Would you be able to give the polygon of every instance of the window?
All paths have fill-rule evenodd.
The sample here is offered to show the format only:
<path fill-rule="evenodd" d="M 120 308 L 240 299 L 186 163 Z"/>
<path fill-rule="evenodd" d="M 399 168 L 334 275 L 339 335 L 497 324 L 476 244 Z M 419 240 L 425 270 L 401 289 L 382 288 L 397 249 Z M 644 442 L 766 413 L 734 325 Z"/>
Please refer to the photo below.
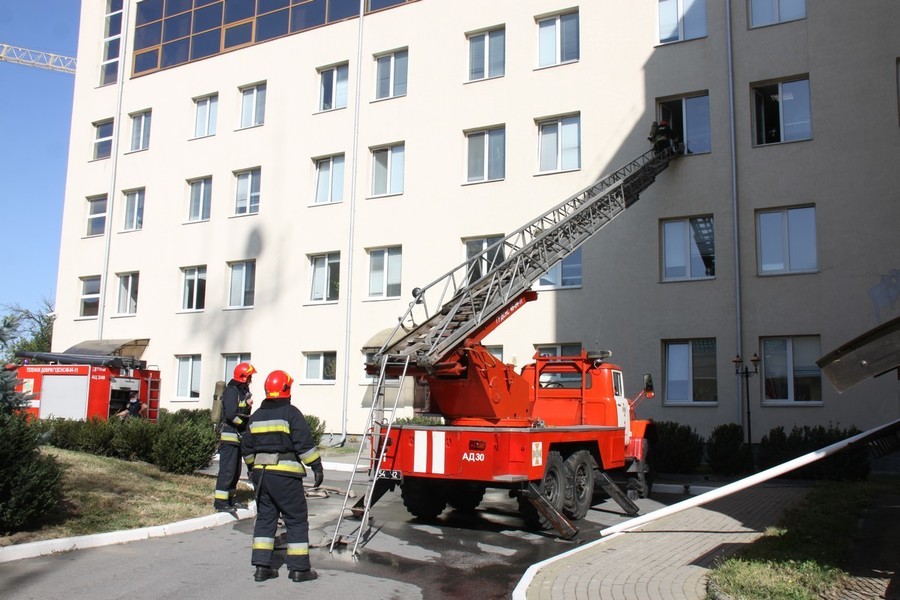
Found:
<path fill-rule="evenodd" d="M 502 77 L 505 73 L 505 28 L 499 28 L 490 31 L 469 35 L 469 81 L 473 81 L 487 78 Z"/>
<path fill-rule="evenodd" d="M 230 308 L 245 308 L 254 306 L 255 282 L 255 261 L 243 261 L 229 264 L 231 273 L 230 278 L 229 305 Z"/>
<path fill-rule="evenodd" d="M 659 0 L 659 43 L 665 43 L 699 38 L 707 36 L 706 0 Z"/>
<path fill-rule="evenodd" d="M 398 194 L 403 193 L 404 173 L 404 163 L 405 147 L 403 143 L 387 147 L 372 149 L 373 159 L 373 171 L 372 196 Z"/>
<path fill-rule="evenodd" d="M 582 377 L 580 371 L 568 372 L 560 372 L 545 372 L 540 375 L 539 385 L 543 388 L 559 388 L 578 389 L 582 387 Z M 545 357 L 559 357 L 580 356 L 582 349 L 581 343 L 570 344 L 549 344 L 539 345 L 535 347 L 536 353 Z M 585 383 L 586 387 L 590 387 L 590 378 Z"/>
<path fill-rule="evenodd" d="M 111 156 L 114 127 L 114 120 L 110 119 L 94 123 L 95 133 L 95 137 L 93 149 L 93 160 L 109 158 Z"/>
<path fill-rule="evenodd" d="M 495 358 L 502 363 L 503 361 L 503 345 L 485 345 L 484 348 Z"/>
<path fill-rule="evenodd" d="M 262 83 L 250 87 L 242 88 L 241 91 L 242 98 L 240 128 L 247 128 L 264 124 L 265 112 L 266 84 Z"/>
<path fill-rule="evenodd" d="M 236 186 L 235 215 L 248 214 L 254 214 L 259 212 L 261 171 L 259 168 L 236 173 Z"/>
<path fill-rule="evenodd" d="M 308 381 L 335 381 L 336 377 L 336 352 L 311 352 L 305 354 L 306 362 L 306 375 L 305 379 Z"/>
<path fill-rule="evenodd" d="M 101 276 L 80 277 L 81 287 L 80 307 L 79 314 L 80 317 L 98 317 L 99 309 L 101 280 Z"/>
<path fill-rule="evenodd" d="M 665 343 L 666 377 L 665 402 L 675 404 L 702 402 L 717 402 L 716 338 L 703 338 L 683 341 L 671 341 Z"/>
<path fill-rule="evenodd" d="M 756 27 L 806 18 L 805 0 L 750 0 L 750 14 L 751 27 Z"/>
<path fill-rule="evenodd" d="M 236 353 L 232 354 L 223 354 L 224 364 L 224 369 L 223 380 L 226 382 L 230 381 L 234 375 L 234 370 L 239 363 L 251 361 L 251 353 Z"/>
<path fill-rule="evenodd" d="M 339 297 L 340 275 L 340 252 L 310 256 L 311 268 L 311 288 L 310 301 L 337 301 Z"/>
<path fill-rule="evenodd" d="M 132 128 L 131 151 L 145 150 L 149 148 L 149 144 L 151 125 L 151 110 L 142 112 L 131 115 L 132 123 Z"/>
<path fill-rule="evenodd" d="M 487 237 L 464 240 L 467 261 L 472 261 L 468 268 L 468 282 L 471 283 L 478 280 L 485 274 L 501 263 L 504 259 L 504 245 L 498 245 L 489 252 L 485 252 L 489 247 L 503 239 L 502 235 Z"/>
<path fill-rule="evenodd" d="M 183 279 L 182 310 L 203 310 L 205 307 L 205 300 L 207 273 L 206 266 L 182 267 Z"/>
<path fill-rule="evenodd" d="M 815 207 L 803 207 L 759 212 L 757 216 L 758 250 L 758 261 L 760 274 L 803 272 L 816 271 L 817 265 Z"/>
<path fill-rule="evenodd" d="M 139 273 L 126 273 L 118 275 L 119 285 L 117 313 L 121 315 L 131 315 L 136 314 L 137 309 Z"/>
<path fill-rule="evenodd" d="M 339 202 L 343 201 L 344 159 L 344 155 L 341 154 L 316 160 L 316 183 L 315 204 L 321 204 Z"/>
<path fill-rule="evenodd" d="M 663 272 L 662 279 L 666 281 L 715 277 L 715 256 L 714 221 L 712 216 L 698 217 L 666 221 L 662 223 Z"/>
<path fill-rule="evenodd" d="M 195 126 L 194 137 L 199 138 L 199 137 L 214 136 L 216 131 L 218 95 L 216 94 L 200 98 L 194 100 L 196 108 L 195 117 Z"/>
<path fill-rule="evenodd" d="M 471 132 L 467 134 L 468 157 L 467 164 L 467 181 L 472 182 L 498 180 L 505 178 L 505 127 L 500 127 L 491 129 Z"/>
<path fill-rule="evenodd" d="M 86 236 L 97 236 L 105 234 L 105 228 L 107 208 L 107 195 L 93 197 L 87 199 L 87 213 Z"/>
<path fill-rule="evenodd" d="M 348 74 L 349 68 L 347 64 L 345 64 L 320 70 L 320 81 L 319 110 L 324 111 L 347 107 L 348 96 Z"/>
<path fill-rule="evenodd" d="M 701 95 L 659 102 L 659 121 L 667 120 L 676 138 L 685 144 L 685 154 L 707 153 L 711 151 L 709 100 L 708 93 Z"/>
<path fill-rule="evenodd" d="M 580 343 L 576 343 L 574 344 L 545 344 L 536 346 L 536 352 L 542 356 L 579 356 L 581 353 L 582 347 Z"/>
<path fill-rule="evenodd" d="M 210 217 L 211 203 L 212 177 L 205 178 L 189 182 L 190 188 L 190 196 L 188 222 L 192 222 L 209 220 Z"/>
<path fill-rule="evenodd" d="M 568 170 L 580 168 L 580 116 L 573 116 L 539 122 L 539 171 L 546 172 Z"/>
<path fill-rule="evenodd" d="M 578 287 L 582 286 L 582 257 L 581 248 L 577 248 L 571 255 L 558 262 L 540 277 L 537 288 L 555 288 Z"/>
<path fill-rule="evenodd" d="M 755 114 L 755 141 L 757 145 L 762 145 L 800 140 L 811 139 L 811 117 L 809 79 L 797 80 L 754 86 L 753 90 Z"/>
<path fill-rule="evenodd" d="M 125 214 L 124 218 L 123 231 L 134 231 L 142 229 L 145 191 L 143 188 L 136 190 L 125 192 Z"/>
<path fill-rule="evenodd" d="M 763 356 L 762 364 L 765 401 L 774 403 L 783 402 L 822 402 L 821 372 L 815 360 L 821 355 L 819 336 L 794 336 L 796 337 L 768 338 L 762 340 Z"/>
<path fill-rule="evenodd" d="M 539 68 L 579 60 L 579 17 L 578 12 L 538 20 L 538 62 Z"/>
<path fill-rule="evenodd" d="M 370 259 L 369 278 L 369 298 L 386 298 L 399 297 L 401 292 L 401 269 L 402 257 L 401 246 L 369 250 Z"/>
<path fill-rule="evenodd" d="M 123 0 L 107 0 L 104 27 L 103 52 L 100 71 L 100 86 L 116 83 L 118 78 L 118 71 L 121 39 Z"/>
<path fill-rule="evenodd" d="M 407 89 L 408 52 L 403 50 L 389 54 L 376 57 L 376 99 L 383 99 L 406 95 Z"/>
<path fill-rule="evenodd" d="M 187 355 L 185 356 L 177 356 L 178 368 L 176 397 L 183 399 L 200 397 L 201 355 Z"/>

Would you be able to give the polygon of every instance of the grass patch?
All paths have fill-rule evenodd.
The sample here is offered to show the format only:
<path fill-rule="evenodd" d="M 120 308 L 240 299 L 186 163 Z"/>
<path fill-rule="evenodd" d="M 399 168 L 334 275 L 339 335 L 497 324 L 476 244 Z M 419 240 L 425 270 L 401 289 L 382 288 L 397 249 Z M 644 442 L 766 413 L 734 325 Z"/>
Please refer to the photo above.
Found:
<path fill-rule="evenodd" d="M 877 496 L 890 492 L 900 492 L 900 478 L 874 478 L 865 482 L 824 482 L 813 488 L 799 504 L 785 511 L 777 527 L 769 529 L 762 537 L 719 565 L 710 573 L 709 578 L 714 587 L 736 600 L 816 600 L 825 592 L 838 590 L 845 584 L 854 535 L 861 515 Z"/>
<path fill-rule="evenodd" d="M 179 475 L 161 472 L 155 465 L 142 462 L 131 462 L 84 453 L 43 446 L 42 452 L 52 455 L 63 468 L 63 499 L 56 511 L 49 516 L 39 529 L 0 537 L 0 546 L 166 524 L 213 513 L 212 502 L 216 479 L 207 476 Z M 239 489 L 238 498 L 245 501 L 252 496 L 252 491 Z"/>

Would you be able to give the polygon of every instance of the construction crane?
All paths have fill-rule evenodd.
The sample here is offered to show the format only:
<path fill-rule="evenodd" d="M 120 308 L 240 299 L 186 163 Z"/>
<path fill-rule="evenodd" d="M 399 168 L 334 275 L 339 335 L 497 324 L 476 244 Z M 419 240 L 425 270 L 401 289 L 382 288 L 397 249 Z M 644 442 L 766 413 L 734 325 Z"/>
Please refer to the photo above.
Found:
<path fill-rule="evenodd" d="M 23 65 L 49 69 L 50 70 L 74 74 L 76 67 L 76 58 L 11 46 L 7 44 L 0 43 L 0 61 L 4 61 Z"/>

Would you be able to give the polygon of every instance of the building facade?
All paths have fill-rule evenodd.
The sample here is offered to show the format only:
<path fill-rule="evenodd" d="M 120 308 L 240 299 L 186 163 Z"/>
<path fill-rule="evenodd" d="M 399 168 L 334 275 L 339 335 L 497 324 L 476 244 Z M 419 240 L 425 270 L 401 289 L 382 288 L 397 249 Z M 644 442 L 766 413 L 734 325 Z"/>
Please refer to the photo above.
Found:
<path fill-rule="evenodd" d="M 228 379 L 235 363 L 250 359 L 261 372 L 253 390 L 261 397 L 264 374 L 282 368 L 296 377 L 294 402 L 337 436 L 361 433 L 367 414 L 363 347 L 372 336 L 396 323 L 418 287 L 647 150 L 650 122 L 668 120 L 686 149 L 637 203 L 541 280 L 535 301 L 485 340 L 504 361 L 523 367 L 536 352 L 609 349 L 626 373 L 626 393 L 637 393 L 643 372 L 653 374 L 658 395 L 638 408 L 639 416 L 690 424 L 703 436 L 724 422 L 751 425 L 754 442 L 775 426 L 820 425 L 867 428 L 900 417 L 897 376 L 891 373 L 838 394 L 821 374 L 815 359 L 863 332 L 900 315 L 900 101 L 900 6 L 892 0 L 873 0 L 864 8 L 839 0 L 693 0 L 476 2 L 463 0 L 89 0 L 82 7 L 53 344 L 57 352 L 86 340 L 149 340 L 142 357 L 163 371 L 162 408 L 209 408 L 216 381 Z M 737 354 L 750 373 L 735 376 Z"/>

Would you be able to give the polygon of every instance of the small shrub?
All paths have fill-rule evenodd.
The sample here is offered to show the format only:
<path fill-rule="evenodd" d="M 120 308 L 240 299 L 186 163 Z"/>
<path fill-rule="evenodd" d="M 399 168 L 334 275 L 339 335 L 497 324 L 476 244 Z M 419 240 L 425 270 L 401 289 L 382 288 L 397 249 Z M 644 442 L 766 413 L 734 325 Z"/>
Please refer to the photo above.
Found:
<path fill-rule="evenodd" d="M 710 468 L 716 474 L 733 475 L 749 471 L 752 467 L 752 463 L 749 448 L 743 443 L 743 426 L 733 423 L 716 426 L 712 431 L 707 442 L 707 461 Z"/>
<path fill-rule="evenodd" d="M 113 424 L 108 421 L 99 419 L 95 417 L 85 422 L 78 422 L 81 426 L 81 430 L 77 440 L 78 447 L 74 448 L 77 450 L 100 456 L 110 456 L 113 454 L 111 444 L 113 437 L 115 433 Z"/>
<path fill-rule="evenodd" d="M 164 471 L 179 474 L 190 474 L 208 465 L 215 450 L 217 441 L 214 429 L 210 427 L 208 421 L 202 425 L 186 421 L 164 424 L 160 428 L 153 447 L 152 462 Z"/>
<path fill-rule="evenodd" d="M 79 448 L 81 432 L 83 426 L 83 422 L 59 418 L 54 419 L 42 419 L 42 425 L 47 441 L 50 445 L 63 449 L 70 450 L 76 450 Z"/>
<path fill-rule="evenodd" d="M 324 420 L 320 420 L 317 416 L 313 415 L 303 414 L 311 431 L 316 447 L 318 447 L 324 434 L 326 426 L 326 422 Z"/>
<path fill-rule="evenodd" d="M 816 426 L 793 427 L 790 433 L 786 435 L 782 427 L 776 427 L 761 439 L 759 458 L 761 468 L 765 469 L 788 461 L 825 447 L 860 433 L 855 427 L 843 430 L 830 424 L 828 427 Z M 868 450 L 865 445 L 858 445 L 795 470 L 784 476 L 793 478 L 823 480 L 843 480 L 858 481 L 867 479 L 870 469 Z"/>
<path fill-rule="evenodd" d="M 401 425 L 408 424 L 412 425 L 435 426 L 439 426 L 444 425 L 444 421 L 442 417 L 419 415 L 411 417 L 407 417 L 396 419 L 394 423 L 396 425 Z"/>
<path fill-rule="evenodd" d="M 669 421 L 656 422 L 658 438 L 656 447 L 653 452 L 654 461 L 652 466 L 656 471 L 664 473 L 685 474 L 693 473 L 700 464 L 702 459 L 703 440 L 692 427 Z"/>
<path fill-rule="evenodd" d="M 153 457 L 153 447 L 160 428 L 155 424 L 144 419 L 130 418 L 119 422 L 112 422 L 113 436 L 110 442 L 111 455 L 125 460 L 151 462 Z"/>

